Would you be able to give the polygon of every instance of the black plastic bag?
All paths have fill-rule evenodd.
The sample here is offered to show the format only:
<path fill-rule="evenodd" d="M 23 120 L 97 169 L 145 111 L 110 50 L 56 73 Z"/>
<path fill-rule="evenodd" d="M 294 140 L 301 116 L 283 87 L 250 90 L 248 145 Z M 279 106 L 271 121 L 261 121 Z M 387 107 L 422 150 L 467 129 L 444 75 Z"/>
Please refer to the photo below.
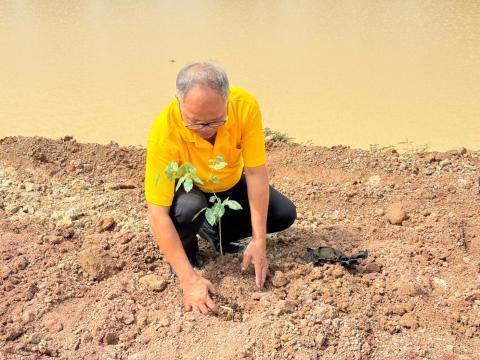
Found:
<path fill-rule="evenodd" d="M 368 257 L 368 251 L 363 251 L 358 253 L 351 256 L 347 256 L 340 251 L 331 247 L 323 246 L 318 247 L 320 248 L 307 248 L 307 257 L 312 261 L 315 266 L 321 266 L 324 264 L 328 264 L 339 263 L 345 267 L 349 268 L 360 263 L 360 261 Z"/>

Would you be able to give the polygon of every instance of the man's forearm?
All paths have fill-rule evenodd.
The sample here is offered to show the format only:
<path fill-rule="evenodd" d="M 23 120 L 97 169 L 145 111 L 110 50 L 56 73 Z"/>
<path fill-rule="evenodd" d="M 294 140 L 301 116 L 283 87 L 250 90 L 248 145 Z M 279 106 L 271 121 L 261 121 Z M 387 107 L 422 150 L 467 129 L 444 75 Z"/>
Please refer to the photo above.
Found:
<path fill-rule="evenodd" d="M 171 219 L 168 215 L 156 212 L 149 212 L 149 217 L 152 230 L 156 241 L 167 260 L 175 270 L 181 282 L 194 275 L 194 271 L 185 253 L 180 239 Z"/>
<path fill-rule="evenodd" d="M 269 188 L 267 168 L 264 165 L 259 167 L 246 169 L 245 171 L 251 215 L 252 231 L 252 236 L 255 241 L 259 241 L 266 242 L 266 227 L 269 199 Z"/>

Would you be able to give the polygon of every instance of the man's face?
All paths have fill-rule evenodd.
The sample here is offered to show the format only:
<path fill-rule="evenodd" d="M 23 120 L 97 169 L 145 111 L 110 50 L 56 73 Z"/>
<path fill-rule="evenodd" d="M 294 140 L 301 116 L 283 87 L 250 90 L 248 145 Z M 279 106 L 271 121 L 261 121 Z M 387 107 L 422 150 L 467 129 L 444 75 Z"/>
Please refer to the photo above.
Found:
<path fill-rule="evenodd" d="M 226 120 L 227 114 L 227 101 L 217 92 L 207 87 L 199 86 L 194 86 L 187 94 L 184 99 L 184 101 L 180 108 L 184 122 L 187 127 L 202 124 L 222 124 L 222 122 Z M 213 127 L 205 126 L 200 129 L 191 129 L 191 131 L 195 131 L 199 136 L 207 140 L 212 140 L 217 132 L 219 127 L 211 128 Z"/>

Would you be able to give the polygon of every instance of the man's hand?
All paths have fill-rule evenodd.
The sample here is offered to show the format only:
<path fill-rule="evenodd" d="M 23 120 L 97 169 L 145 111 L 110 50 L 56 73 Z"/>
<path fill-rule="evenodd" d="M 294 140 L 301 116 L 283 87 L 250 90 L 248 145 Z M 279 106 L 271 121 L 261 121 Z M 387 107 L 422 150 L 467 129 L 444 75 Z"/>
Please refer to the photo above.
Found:
<path fill-rule="evenodd" d="M 181 285 L 183 289 L 184 297 L 184 303 L 186 311 L 191 311 L 192 308 L 198 310 L 206 316 L 210 311 L 217 314 L 219 310 L 217 305 L 213 302 L 209 295 L 209 292 L 215 293 L 215 290 L 211 282 L 199 275 L 195 273 L 193 276 L 183 281 Z"/>
<path fill-rule="evenodd" d="M 266 254 L 266 246 L 265 242 L 253 239 L 248 245 L 244 253 L 243 261 L 241 267 L 241 271 L 246 271 L 251 263 L 254 265 L 256 278 L 256 285 L 259 289 L 263 288 L 268 270 L 268 264 Z"/>

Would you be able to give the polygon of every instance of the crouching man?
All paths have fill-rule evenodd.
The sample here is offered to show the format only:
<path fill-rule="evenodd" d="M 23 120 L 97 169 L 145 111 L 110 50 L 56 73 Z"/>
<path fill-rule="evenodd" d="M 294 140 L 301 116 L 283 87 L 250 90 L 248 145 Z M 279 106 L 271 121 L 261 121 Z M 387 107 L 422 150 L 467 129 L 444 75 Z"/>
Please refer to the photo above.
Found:
<path fill-rule="evenodd" d="M 176 82 L 177 93 L 175 98 L 155 119 L 148 138 L 145 180 L 145 190 L 149 219 L 154 237 L 164 255 L 178 277 L 184 296 L 184 302 L 187 312 L 193 308 L 205 314 L 218 311 L 217 305 L 212 300 L 209 293 L 214 291 L 213 285 L 193 269 L 199 266 L 196 255 L 198 251 L 197 233 L 215 248 L 219 246 L 218 226 L 212 227 L 205 219 L 204 213 L 193 220 L 194 215 L 208 204 L 208 200 L 213 191 L 223 200 L 228 197 L 240 203 L 243 209 L 238 211 L 227 210 L 222 218 L 221 234 L 223 249 L 227 252 L 244 251 L 241 270 L 245 271 L 252 264 L 255 270 L 255 282 L 259 289 L 263 288 L 268 269 L 266 253 L 266 234 L 281 231 L 292 225 L 296 218 L 296 208 L 290 200 L 269 185 L 266 163 L 266 155 L 260 109 L 255 98 L 244 90 L 229 85 L 227 75 L 218 65 L 206 62 L 192 63 L 180 70 Z M 191 163 L 196 167 L 198 178 L 205 180 L 214 175 L 219 179 L 218 183 L 207 182 L 203 185 L 195 185 L 191 191 L 186 193 L 182 186 L 178 191 L 174 191 L 175 183 L 165 176 L 164 170 L 173 160 L 180 164 Z M 208 167 L 217 156 L 222 156 L 227 165 L 218 171 Z M 252 236 L 251 240 L 245 250 L 235 241 Z"/>

